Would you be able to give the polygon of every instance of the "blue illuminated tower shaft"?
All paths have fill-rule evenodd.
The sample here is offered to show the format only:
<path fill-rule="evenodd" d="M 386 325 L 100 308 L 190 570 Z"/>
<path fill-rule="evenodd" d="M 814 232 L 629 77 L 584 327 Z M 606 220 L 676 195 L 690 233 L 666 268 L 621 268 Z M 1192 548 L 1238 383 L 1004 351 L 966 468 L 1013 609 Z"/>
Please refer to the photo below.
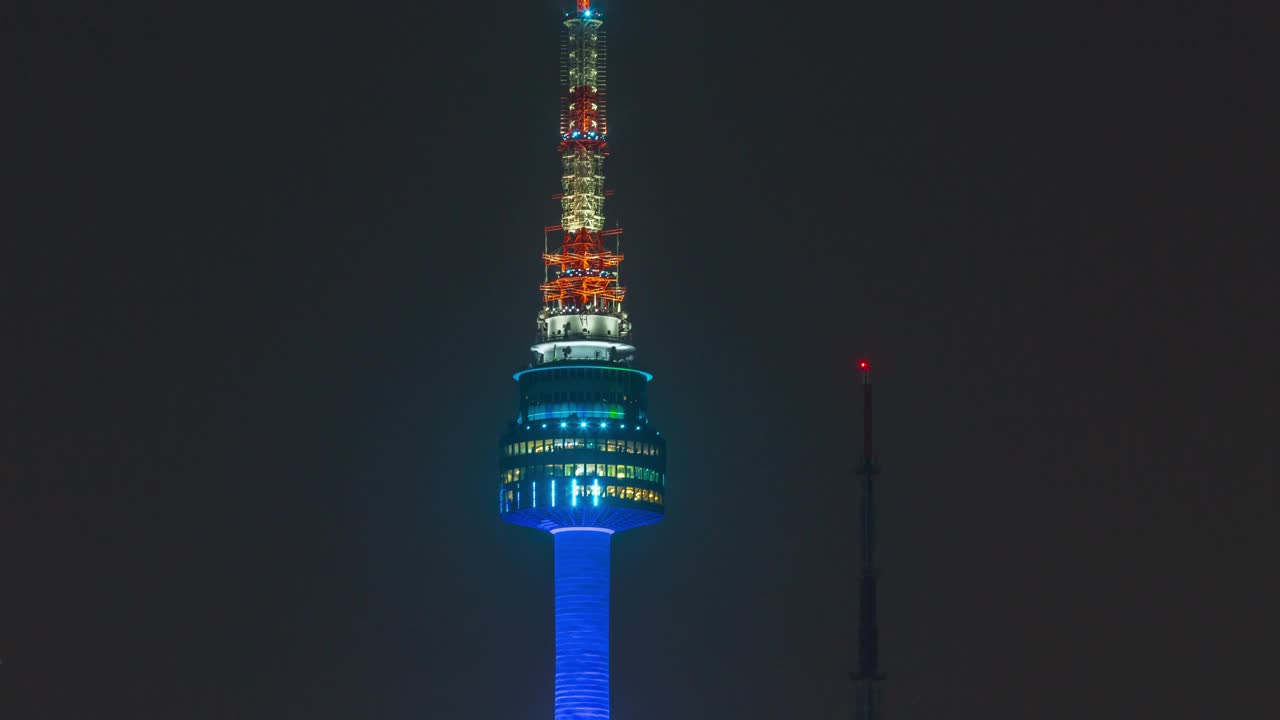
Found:
<path fill-rule="evenodd" d="M 593 529 L 567 529 L 555 532 L 555 629 L 556 641 L 555 720 L 608 720 L 610 712 L 609 656 L 610 532 Z"/>

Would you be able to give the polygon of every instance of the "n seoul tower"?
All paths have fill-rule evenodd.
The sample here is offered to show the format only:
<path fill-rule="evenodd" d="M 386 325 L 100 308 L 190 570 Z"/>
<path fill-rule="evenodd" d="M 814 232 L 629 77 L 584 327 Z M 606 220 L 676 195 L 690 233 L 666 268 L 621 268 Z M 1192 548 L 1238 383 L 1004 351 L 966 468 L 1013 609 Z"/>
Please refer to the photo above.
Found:
<path fill-rule="evenodd" d="M 664 516 L 665 443 L 647 416 L 647 384 L 653 376 L 633 366 L 632 327 L 623 308 L 625 290 L 619 279 L 621 228 L 604 229 L 604 159 L 609 153 L 605 107 L 605 39 L 602 16 L 590 7 L 590 0 L 577 0 L 575 12 L 564 14 L 560 66 L 562 91 L 559 152 L 562 166 L 561 224 L 544 229 L 561 237 L 559 249 L 544 248 L 545 275 L 530 365 L 513 376 L 519 386 L 518 410 L 500 443 L 498 506 L 503 521 L 552 533 L 554 545 L 556 670 L 554 720 L 607 720 L 610 716 L 609 639 L 610 543 L 614 533 L 658 522 Z"/>

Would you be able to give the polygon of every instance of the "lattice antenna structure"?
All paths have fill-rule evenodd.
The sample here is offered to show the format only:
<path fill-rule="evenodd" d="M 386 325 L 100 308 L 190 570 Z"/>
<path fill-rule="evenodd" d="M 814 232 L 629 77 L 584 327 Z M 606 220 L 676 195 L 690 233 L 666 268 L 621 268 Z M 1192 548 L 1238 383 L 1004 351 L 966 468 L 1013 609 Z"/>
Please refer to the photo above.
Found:
<path fill-rule="evenodd" d="M 548 281 L 540 287 L 549 313 L 602 313 L 621 316 L 625 289 L 620 283 L 617 268 L 624 257 L 606 247 L 604 238 L 622 230 L 604 231 L 604 159 L 609 155 L 606 103 L 606 38 L 601 15 L 579 0 L 576 12 L 567 15 L 563 22 L 561 41 L 560 78 L 562 88 L 559 151 L 562 163 L 561 222 L 562 243 L 559 251 L 544 254 L 544 262 L 550 270 Z"/>

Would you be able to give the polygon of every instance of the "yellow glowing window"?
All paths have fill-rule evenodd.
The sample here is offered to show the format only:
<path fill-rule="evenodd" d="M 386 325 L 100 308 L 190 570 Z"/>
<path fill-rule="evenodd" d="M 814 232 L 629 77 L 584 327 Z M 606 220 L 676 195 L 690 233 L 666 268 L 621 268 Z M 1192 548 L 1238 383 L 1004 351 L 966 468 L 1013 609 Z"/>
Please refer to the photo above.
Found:
<path fill-rule="evenodd" d="M 585 474 L 590 475 L 594 475 L 596 472 L 596 464 L 586 464 Z"/>
<path fill-rule="evenodd" d="M 573 473 L 577 476 L 583 476 L 585 472 L 585 464 L 577 464 L 575 468 L 575 472 Z"/>
<path fill-rule="evenodd" d="M 564 442 L 563 438 L 557 438 L 553 440 L 553 445 L 555 449 L 563 449 L 563 442 Z"/>

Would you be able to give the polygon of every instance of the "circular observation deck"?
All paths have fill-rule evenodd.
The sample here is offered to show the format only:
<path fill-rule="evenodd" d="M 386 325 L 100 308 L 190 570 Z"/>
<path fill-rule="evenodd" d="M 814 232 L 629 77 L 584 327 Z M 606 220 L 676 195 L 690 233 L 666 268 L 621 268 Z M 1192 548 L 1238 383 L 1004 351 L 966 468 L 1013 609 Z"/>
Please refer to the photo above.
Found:
<path fill-rule="evenodd" d="M 646 409 L 648 373 L 624 366 L 581 363 L 556 363 L 534 367 L 515 374 L 520 386 L 520 413 L 504 434 L 499 449 L 499 511 L 504 521 L 550 531 L 567 527 L 596 527 L 620 531 L 660 521 L 664 513 L 666 447 L 661 435 L 648 421 Z"/>

